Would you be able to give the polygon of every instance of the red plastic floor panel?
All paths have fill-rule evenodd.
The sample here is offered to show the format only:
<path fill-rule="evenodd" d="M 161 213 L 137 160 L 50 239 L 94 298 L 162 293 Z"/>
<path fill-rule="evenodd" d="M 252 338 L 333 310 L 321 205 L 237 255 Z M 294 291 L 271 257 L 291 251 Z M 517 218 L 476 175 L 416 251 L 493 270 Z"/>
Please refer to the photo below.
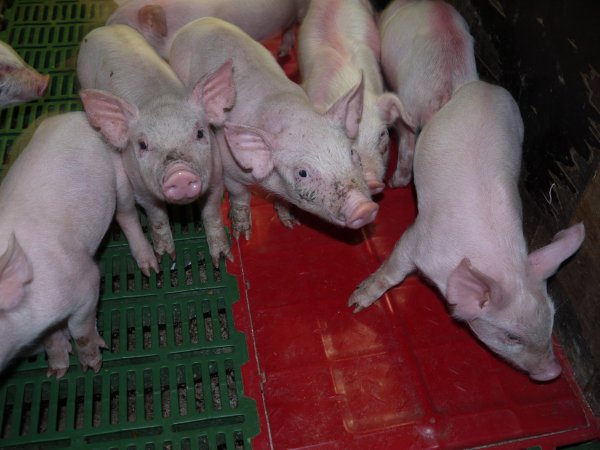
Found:
<path fill-rule="evenodd" d="M 411 189 L 385 190 L 376 222 L 360 231 L 338 229 L 306 214 L 298 213 L 302 225 L 290 231 L 281 225 L 270 203 L 257 196 L 252 203 L 253 229 L 250 241 L 241 240 L 236 247 L 235 261 L 227 269 L 239 277 L 242 300 L 236 306 L 236 325 L 250 336 L 252 360 L 244 369 L 245 391 L 258 401 L 261 412 L 261 434 L 253 441 L 257 449 L 344 449 L 465 448 L 473 447 L 524 448 L 535 445 L 547 448 L 576 443 L 600 436 L 598 423 L 582 399 L 565 360 L 561 357 L 565 373 L 555 382 L 537 384 L 493 355 L 463 326 L 450 317 L 441 296 L 414 275 L 369 308 L 355 315 L 345 304 L 356 285 L 377 268 L 414 217 L 414 203 Z"/>
<path fill-rule="evenodd" d="M 355 314 L 345 305 L 355 286 L 375 270 L 390 252 L 402 233 L 413 222 L 416 212 L 413 188 L 388 189 L 379 197 L 380 210 L 375 223 L 357 231 L 339 228 L 295 209 L 302 225 L 290 231 L 280 223 L 270 202 L 258 195 L 252 199 L 252 239 L 234 242 L 235 263 L 228 263 L 228 271 L 238 276 L 241 298 L 234 308 L 236 327 L 248 334 L 250 361 L 243 367 L 245 393 L 258 401 L 261 432 L 252 442 L 255 449 L 432 449 L 471 448 L 518 449 L 534 446 L 549 449 L 600 437 L 600 425 L 583 400 L 563 354 L 557 349 L 565 372 L 558 380 L 543 384 L 534 382 L 493 355 L 466 328 L 449 316 L 445 302 L 431 287 L 413 275 L 363 312 Z M 292 79 L 298 78 L 293 58 L 283 64 Z"/>

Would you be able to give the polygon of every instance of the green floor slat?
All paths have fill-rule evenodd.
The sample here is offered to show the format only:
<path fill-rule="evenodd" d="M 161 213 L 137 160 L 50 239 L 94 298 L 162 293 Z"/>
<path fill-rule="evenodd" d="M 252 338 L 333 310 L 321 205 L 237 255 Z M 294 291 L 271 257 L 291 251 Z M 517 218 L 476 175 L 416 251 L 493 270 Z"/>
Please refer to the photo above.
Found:
<path fill-rule="evenodd" d="M 232 305 L 239 297 L 236 279 L 224 270 L 213 269 L 197 205 L 170 209 L 177 255 L 173 264 L 167 256 L 161 262 L 162 273 L 146 277 L 138 270 L 125 239 L 116 226 L 108 234 L 98 255 L 102 275 L 97 327 L 110 349 L 103 352 L 103 366 L 98 374 L 81 372 L 76 356 L 72 356 L 69 371 L 62 379 L 46 378 L 46 361 L 43 354 L 19 361 L 0 376 L 0 449 L 136 449 L 235 450 L 251 448 L 250 439 L 259 432 L 256 403 L 244 395 L 241 366 L 249 359 L 245 336 L 234 328 Z M 35 121 L 49 114 L 83 109 L 78 98 L 74 61 L 80 39 L 95 26 L 100 25 L 111 11 L 110 2 L 102 0 L 0 1 L 0 9 L 8 25 L 0 34 L 33 67 L 51 76 L 49 89 L 44 99 L 0 110 L 0 164 L 5 165 L 16 139 Z M 142 225 L 146 231 L 147 223 L 142 214 Z"/>

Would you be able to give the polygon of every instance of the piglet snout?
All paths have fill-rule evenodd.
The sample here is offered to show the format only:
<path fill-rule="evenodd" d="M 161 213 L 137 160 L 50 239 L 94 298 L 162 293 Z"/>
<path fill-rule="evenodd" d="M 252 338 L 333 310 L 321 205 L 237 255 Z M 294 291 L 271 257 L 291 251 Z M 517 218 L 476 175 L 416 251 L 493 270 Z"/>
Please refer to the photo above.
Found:
<path fill-rule="evenodd" d="M 543 382 L 552 380 L 556 378 L 561 374 L 562 370 L 560 365 L 555 359 L 551 359 L 545 364 L 533 371 L 529 373 L 530 378 L 537 381 Z"/>
<path fill-rule="evenodd" d="M 373 221 L 377 214 L 379 207 L 378 205 L 358 191 L 354 190 L 349 193 L 345 203 L 342 209 L 342 213 L 345 220 L 345 224 L 348 228 L 357 229 Z"/>
<path fill-rule="evenodd" d="M 47 75 L 40 75 L 37 79 L 37 95 L 41 97 L 42 96 L 44 95 L 47 89 L 49 82 L 49 76 Z"/>
<path fill-rule="evenodd" d="M 200 196 L 202 185 L 199 175 L 183 163 L 179 162 L 173 164 L 167 171 L 163 179 L 163 194 L 168 202 L 181 203 L 191 202 Z"/>
<path fill-rule="evenodd" d="M 49 81 L 49 75 L 43 75 L 38 73 L 32 69 L 28 68 L 22 68 L 14 73 L 13 75 L 17 89 L 16 96 L 20 101 L 27 101 L 35 99 L 44 95 L 48 87 Z"/>

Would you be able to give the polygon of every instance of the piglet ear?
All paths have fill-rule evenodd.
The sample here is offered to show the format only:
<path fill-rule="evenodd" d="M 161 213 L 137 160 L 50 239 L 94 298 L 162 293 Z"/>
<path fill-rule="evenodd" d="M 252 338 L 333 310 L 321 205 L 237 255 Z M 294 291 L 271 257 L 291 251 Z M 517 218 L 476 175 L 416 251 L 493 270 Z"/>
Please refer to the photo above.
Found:
<path fill-rule="evenodd" d="M 364 95 L 364 78 L 361 71 L 360 82 L 332 105 L 326 113 L 333 121 L 340 124 L 349 138 L 355 139 L 358 134 L 360 120 L 362 116 Z"/>
<path fill-rule="evenodd" d="M 229 59 L 217 69 L 201 78 L 196 84 L 192 92 L 191 101 L 196 105 L 203 107 L 209 121 L 213 125 L 218 126 L 222 126 L 227 117 L 227 111 L 234 107 L 236 93 L 233 76 L 233 64 L 231 59 Z"/>
<path fill-rule="evenodd" d="M 585 236 L 585 229 L 583 223 L 579 223 L 557 233 L 550 244 L 535 251 L 529 255 L 528 260 L 531 272 L 536 278 L 543 280 L 547 279 L 555 273 L 562 262 L 576 252 L 581 245 Z"/>
<path fill-rule="evenodd" d="M 271 143 L 274 138 L 268 132 L 252 127 L 228 123 L 225 123 L 224 128 L 226 140 L 237 163 L 244 169 L 250 170 L 255 179 L 260 181 L 269 175 L 273 169 L 272 147 Z"/>
<path fill-rule="evenodd" d="M 377 103 L 381 119 L 388 125 L 392 125 L 397 120 L 399 120 L 414 133 L 415 128 L 412 117 L 408 112 L 400 99 L 395 93 L 387 92 L 379 96 Z"/>
<path fill-rule="evenodd" d="M 449 303 L 453 308 L 453 316 L 460 320 L 467 321 L 475 319 L 481 316 L 484 311 L 484 308 L 492 306 L 501 306 L 502 302 L 502 296 L 500 286 L 493 280 L 473 267 L 467 258 L 463 258 L 456 268 L 452 272 L 448 280 L 446 296 Z"/>
<path fill-rule="evenodd" d="M 33 269 L 26 255 L 13 234 L 11 234 L 6 251 L 0 257 L 0 311 L 6 311 L 16 307 L 23 298 L 25 293 L 25 285 L 31 281 L 33 276 Z"/>
<path fill-rule="evenodd" d="M 157 5 L 146 5 L 138 10 L 138 21 L 142 30 L 158 38 L 165 38 L 168 34 L 168 30 L 165 12 L 161 6 Z"/>
<path fill-rule="evenodd" d="M 80 92 L 80 96 L 83 103 L 86 114 L 91 125 L 100 129 L 101 134 L 106 138 L 109 143 L 118 148 L 122 149 L 126 147 L 129 139 L 128 134 L 130 124 L 138 119 L 139 113 L 137 107 L 116 96 L 104 91 L 93 89 L 86 89 Z"/>

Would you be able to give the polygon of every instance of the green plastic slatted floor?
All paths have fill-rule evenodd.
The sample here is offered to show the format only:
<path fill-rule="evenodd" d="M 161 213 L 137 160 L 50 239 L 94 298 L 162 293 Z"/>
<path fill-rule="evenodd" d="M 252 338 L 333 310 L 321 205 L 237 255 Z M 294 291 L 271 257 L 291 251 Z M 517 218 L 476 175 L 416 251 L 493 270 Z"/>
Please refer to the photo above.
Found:
<path fill-rule="evenodd" d="M 97 326 L 111 350 L 103 352 L 104 363 L 100 373 L 83 373 L 74 356 L 67 374 L 59 380 L 45 376 L 46 363 L 43 353 L 18 363 L 0 376 L 0 448 L 5 449 L 164 449 L 238 450 L 251 448 L 250 439 L 259 432 L 255 401 L 244 397 L 241 368 L 248 358 L 245 336 L 234 329 L 231 305 L 239 298 L 236 277 L 213 269 L 197 208 L 183 207 L 171 209 L 177 256 L 175 263 L 163 257 L 161 274 L 144 277 L 137 268 L 125 240 L 116 227 L 107 237 L 100 251 L 100 264 L 103 274 Z M 0 162 L 6 163 L 12 144 L 28 125 L 47 114 L 81 109 L 74 70 L 74 58 L 80 40 L 90 29 L 102 23 L 113 7 L 106 0 L 76 1 L 68 0 L 38 1 L 16 0 L 0 3 L 7 27 L 0 32 L 0 39 L 11 44 L 26 61 L 40 71 L 51 75 L 49 93 L 38 101 L 5 109 L 0 112 Z"/>

